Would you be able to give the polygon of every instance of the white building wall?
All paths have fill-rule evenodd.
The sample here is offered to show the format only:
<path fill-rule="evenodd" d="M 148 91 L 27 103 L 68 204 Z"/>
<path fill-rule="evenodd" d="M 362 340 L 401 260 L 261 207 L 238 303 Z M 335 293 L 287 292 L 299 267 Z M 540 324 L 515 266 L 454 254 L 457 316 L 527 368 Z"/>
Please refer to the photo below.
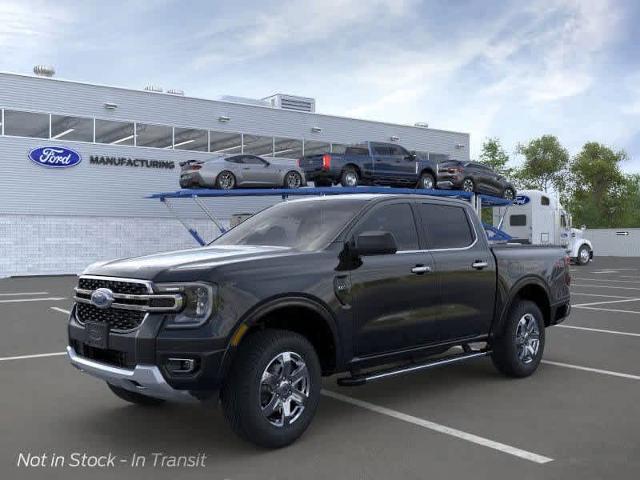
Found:
<path fill-rule="evenodd" d="M 592 242 L 594 253 L 594 257 L 603 256 L 640 257 L 640 228 L 620 228 L 618 229 L 590 229 L 586 230 L 584 236 Z"/>

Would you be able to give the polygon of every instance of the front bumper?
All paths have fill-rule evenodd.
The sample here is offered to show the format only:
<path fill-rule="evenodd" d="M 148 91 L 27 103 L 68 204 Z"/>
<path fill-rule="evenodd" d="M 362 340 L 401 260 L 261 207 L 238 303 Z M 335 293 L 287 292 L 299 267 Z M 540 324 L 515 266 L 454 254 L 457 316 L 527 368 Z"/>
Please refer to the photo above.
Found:
<path fill-rule="evenodd" d="M 71 364 L 83 372 L 103 380 L 113 385 L 130 391 L 165 400 L 180 401 L 186 401 L 194 399 L 188 391 L 175 389 L 166 382 L 159 368 L 154 365 L 137 365 L 132 369 L 121 368 L 103 363 L 79 356 L 73 347 L 68 346 L 67 351 Z"/>

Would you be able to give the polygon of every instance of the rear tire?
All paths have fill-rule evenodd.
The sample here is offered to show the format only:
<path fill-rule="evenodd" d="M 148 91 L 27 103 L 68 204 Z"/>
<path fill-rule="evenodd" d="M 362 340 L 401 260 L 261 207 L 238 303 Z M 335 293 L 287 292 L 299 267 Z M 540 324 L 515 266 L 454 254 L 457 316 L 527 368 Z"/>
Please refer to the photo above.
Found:
<path fill-rule="evenodd" d="M 279 448 L 290 444 L 303 434 L 313 419 L 319 400 L 321 384 L 321 369 L 317 354 L 309 341 L 300 334 L 286 330 L 266 329 L 250 335 L 241 343 L 221 392 L 222 405 L 225 417 L 235 433 L 245 440 L 267 448 Z"/>
<path fill-rule="evenodd" d="M 463 181 L 462 186 L 462 190 L 468 192 L 475 192 L 475 185 L 474 181 L 470 178 L 465 178 Z"/>
<path fill-rule="evenodd" d="M 357 171 L 352 167 L 348 166 L 342 171 L 341 178 L 340 182 L 343 187 L 356 187 L 359 183 L 359 176 Z"/>
<path fill-rule="evenodd" d="M 298 172 L 294 171 L 290 171 L 285 175 L 284 182 L 284 188 L 294 189 L 302 187 L 302 176 Z"/>
<path fill-rule="evenodd" d="M 133 404 L 145 406 L 158 406 L 164 404 L 165 400 L 155 398 L 121 388 L 113 385 L 107 382 L 107 385 L 112 392 L 121 399 Z"/>
<path fill-rule="evenodd" d="M 217 175 L 215 184 L 216 188 L 224 190 L 229 190 L 233 189 L 236 185 L 236 179 L 233 173 L 225 170 L 221 172 Z"/>
<path fill-rule="evenodd" d="M 434 189 L 436 188 L 436 184 L 434 176 L 430 173 L 425 172 L 421 176 L 418 183 L 418 188 L 423 189 Z"/>
<path fill-rule="evenodd" d="M 583 245 L 579 248 L 578 253 L 576 259 L 576 263 L 581 266 L 588 264 L 590 260 L 591 254 L 589 247 L 587 245 Z"/>
<path fill-rule="evenodd" d="M 509 187 L 508 187 L 504 190 L 503 194 L 503 198 L 509 200 L 514 200 L 515 198 L 515 193 L 513 189 Z"/>
<path fill-rule="evenodd" d="M 525 300 L 516 300 L 515 304 L 511 307 L 501 331 L 495 339 L 491 342 L 493 363 L 498 370 L 507 376 L 516 377 L 526 377 L 535 372 L 541 360 L 543 354 L 545 341 L 545 327 L 542 313 L 535 303 Z"/>

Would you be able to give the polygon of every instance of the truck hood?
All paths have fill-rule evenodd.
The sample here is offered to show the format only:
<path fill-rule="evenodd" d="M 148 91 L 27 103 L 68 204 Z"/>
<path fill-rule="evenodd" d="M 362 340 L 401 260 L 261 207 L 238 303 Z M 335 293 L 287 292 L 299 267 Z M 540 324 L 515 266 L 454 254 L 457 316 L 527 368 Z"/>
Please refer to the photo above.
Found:
<path fill-rule="evenodd" d="M 187 276 L 191 273 L 206 271 L 225 264 L 257 260 L 263 258 L 285 255 L 293 251 L 289 247 L 234 245 L 221 245 L 219 246 L 210 246 L 184 250 L 166 252 L 142 256 L 95 263 L 86 268 L 83 274 L 152 280 L 161 275 L 182 277 Z"/>

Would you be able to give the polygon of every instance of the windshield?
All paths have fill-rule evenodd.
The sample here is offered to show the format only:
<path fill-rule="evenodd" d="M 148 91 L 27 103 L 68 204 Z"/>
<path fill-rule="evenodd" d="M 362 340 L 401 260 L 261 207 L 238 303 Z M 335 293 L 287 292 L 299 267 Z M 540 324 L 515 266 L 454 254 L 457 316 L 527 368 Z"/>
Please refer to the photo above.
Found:
<path fill-rule="evenodd" d="M 299 250 L 310 251 L 318 250 L 327 246 L 366 203 L 360 199 L 331 198 L 312 201 L 284 202 L 263 210 L 232 229 L 211 243 L 213 245 L 261 245 L 291 247 Z"/>

